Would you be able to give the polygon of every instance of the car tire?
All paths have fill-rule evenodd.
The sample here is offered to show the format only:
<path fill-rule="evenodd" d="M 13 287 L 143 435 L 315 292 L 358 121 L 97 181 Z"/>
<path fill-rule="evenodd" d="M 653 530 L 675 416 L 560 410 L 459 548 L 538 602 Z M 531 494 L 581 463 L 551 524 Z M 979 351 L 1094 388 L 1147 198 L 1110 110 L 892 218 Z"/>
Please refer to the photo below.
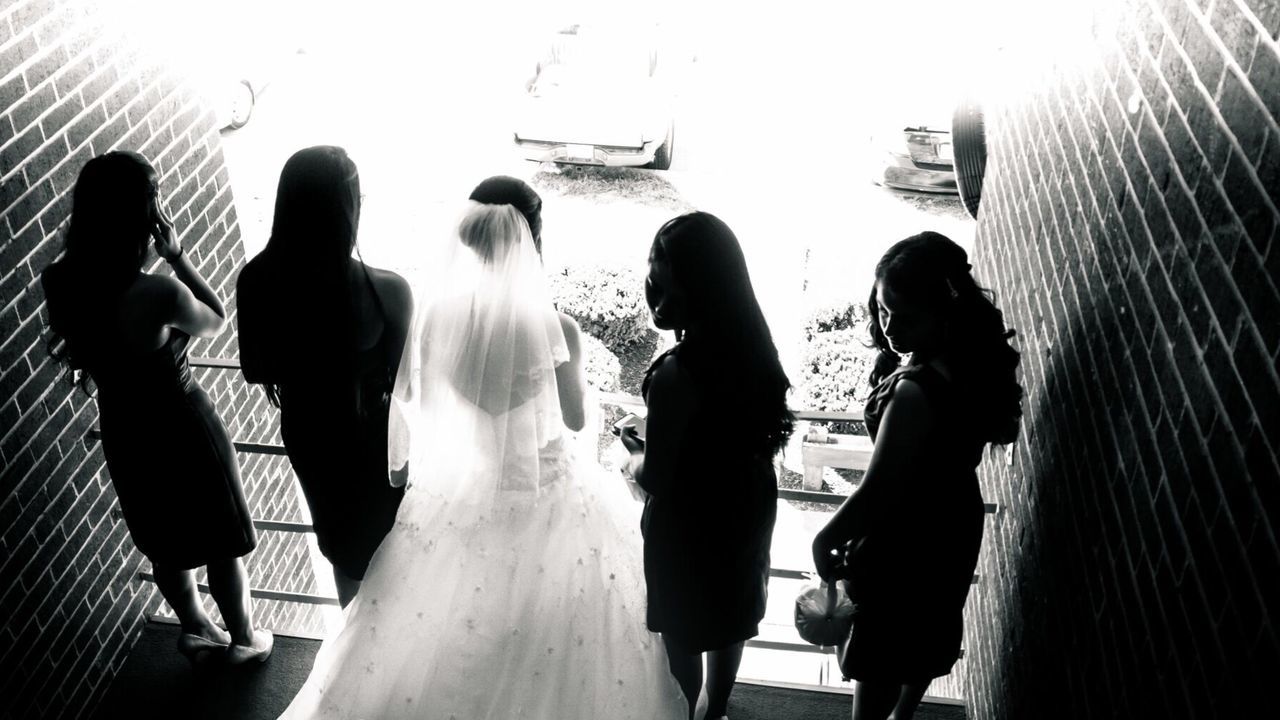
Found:
<path fill-rule="evenodd" d="M 983 111 L 977 103 L 970 101 L 964 101 L 957 107 L 952 120 L 952 141 L 956 181 L 963 204 L 970 215 L 976 219 L 978 215 L 987 157 Z"/>
<path fill-rule="evenodd" d="M 646 166 L 651 169 L 664 170 L 669 170 L 671 166 L 672 161 L 674 134 L 674 126 L 670 126 L 663 144 L 656 150 L 653 160 Z"/>
<path fill-rule="evenodd" d="M 246 80 L 242 80 L 233 88 L 226 128 L 235 129 L 243 128 L 248 122 L 253 112 L 256 101 L 256 96 L 250 83 Z"/>

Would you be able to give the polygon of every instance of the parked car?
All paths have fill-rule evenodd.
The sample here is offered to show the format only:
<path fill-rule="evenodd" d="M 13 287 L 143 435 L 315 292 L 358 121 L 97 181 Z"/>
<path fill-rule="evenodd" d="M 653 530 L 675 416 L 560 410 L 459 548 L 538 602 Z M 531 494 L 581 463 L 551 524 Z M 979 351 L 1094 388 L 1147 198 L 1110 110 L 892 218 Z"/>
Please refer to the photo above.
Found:
<path fill-rule="evenodd" d="M 954 157 L 949 117 L 944 121 L 934 120 L 905 124 L 898 130 L 891 130 L 873 139 L 881 155 L 877 183 L 893 189 L 935 193 L 958 194 L 954 164 Z"/>
<path fill-rule="evenodd" d="M 536 65 L 517 113 L 513 143 L 522 157 L 531 161 L 606 166 L 648 167 L 665 170 L 671 167 L 675 135 L 673 74 L 653 32 L 574 25 L 557 33 L 544 57 Z"/>

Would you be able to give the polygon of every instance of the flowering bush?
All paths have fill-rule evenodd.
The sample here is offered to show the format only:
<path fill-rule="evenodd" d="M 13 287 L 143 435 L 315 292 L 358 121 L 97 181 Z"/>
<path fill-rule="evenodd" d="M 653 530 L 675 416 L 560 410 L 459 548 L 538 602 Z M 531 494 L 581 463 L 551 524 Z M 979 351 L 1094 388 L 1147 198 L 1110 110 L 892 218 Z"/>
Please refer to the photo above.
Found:
<path fill-rule="evenodd" d="M 840 412 L 858 409 L 869 392 L 868 380 L 877 353 L 875 349 L 867 347 L 866 327 L 869 317 L 866 305 L 860 302 L 836 302 L 820 304 L 806 314 L 804 324 L 803 373 L 798 384 L 799 401 L 805 409 Z"/>
<path fill-rule="evenodd" d="M 841 329 L 815 333 L 805 346 L 803 356 L 803 373 L 799 385 L 799 406 L 809 410 L 842 412 L 858 409 L 869 392 L 868 380 L 877 351 L 865 347 L 861 340 L 862 330 Z"/>
<path fill-rule="evenodd" d="M 818 334 L 836 331 L 855 330 L 859 342 L 866 342 L 866 325 L 869 319 L 868 308 L 864 303 L 834 302 L 820 305 L 807 313 L 804 323 L 805 339 L 810 342 Z"/>
<path fill-rule="evenodd" d="M 585 372 L 588 385 L 594 390 L 604 392 L 615 392 L 619 390 L 619 380 L 621 372 L 621 365 L 619 359 L 598 339 L 585 333 L 582 337 L 583 351 L 585 362 Z"/>
<path fill-rule="evenodd" d="M 644 339 L 649 329 L 648 318 L 649 313 L 643 297 L 643 278 L 630 268 L 593 266 L 571 266 L 550 274 L 551 289 L 556 307 L 576 320 L 585 332 L 601 341 L 613 354 L 621 355 Z"/>

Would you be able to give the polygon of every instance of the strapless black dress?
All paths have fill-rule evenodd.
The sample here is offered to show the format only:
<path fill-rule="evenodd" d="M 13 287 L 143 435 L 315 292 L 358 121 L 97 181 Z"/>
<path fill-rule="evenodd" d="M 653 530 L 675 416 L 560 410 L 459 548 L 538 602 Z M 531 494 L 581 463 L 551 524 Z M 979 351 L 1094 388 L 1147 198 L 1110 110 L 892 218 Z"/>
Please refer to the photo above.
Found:
<path fill-rule="evenodd" d="M 142 355 L 118 354 L 91 370 L 97 392 L 102 446 L 111 479 L 135 546 L 153 563 L 173 569 L 190 569 L 208 564 L 212 560 L 244 556 L 256 547 L 256 536 L 244 494 L 237 459 L 229 435 L 207 394 L 192 377 L 187 357 L 188 335 L 173 329 L 166 344 Z"/>

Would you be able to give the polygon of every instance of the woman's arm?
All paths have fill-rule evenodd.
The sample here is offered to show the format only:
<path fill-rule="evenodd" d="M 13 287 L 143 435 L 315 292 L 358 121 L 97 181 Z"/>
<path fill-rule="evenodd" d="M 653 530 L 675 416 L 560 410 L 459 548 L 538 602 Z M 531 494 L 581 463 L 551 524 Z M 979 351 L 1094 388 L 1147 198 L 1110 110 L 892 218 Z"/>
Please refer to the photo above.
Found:
<path fill-rule="evenodd" d="M 369 268 L 373 276 L 384 312 L 386 340 L 384 345 L 386 350 L 385 365 L 389 370 L 388 377 L 394 377 L 398 371 L 413 315 L 414 303 L 411 288 L 406 280 L 394 272 Z"/>
<path fill-rule="evenodd" d="M 812 550 L 816 568 L 821 578 L 828 579 L 842 559 L 837 553 L 846 542 L 865 535 L 868 527 L 885 514 L 884 510 L 901 502 L 908 502 L 918 468 L 918 458 L 929 451 L 925 444 L 935 419 L 931 408 L 920 386 L 909 378 L 898 382 L 886 407 L 866 473 L 856 489 L 836 511 L 826 525 L 815 537 Z"/>
<path fill-rule="evenodd" d="M 269 369 L 271 360 L 266 346 L 268 329 L 262 321 L 264 299 L 261 291 L 259 267 L 260 258 L 254 258 L 243 267 L 237 279 L 236 286 L 237 313 L 236 320 L 241 371 L 246 381 L 255 384 L 268 383 L 276 380 Z"/>
<path fill-rule="evenodd" d="M 172 220 L 158 202 L 153 202 L 152 210 L 153 220 L 152 235 L 156 251 L 171 267 L 179 283 L 170 283 L 166 293 L 170 311 L 164 322 L 166 326 L 178 329 L 194 337 L 208 338 L 218 335 L 225 325 L 226 311 L 220 299 L 196 269 L 176 239 Z"/>
<path fill-rule="evenodd" d="M 165 283 L 168 314 L 163 323 L 168 327 L 178 329 L 193 337 L 210 338 L 219 334 L 226 325 L 225 307 L 184 253 L 169 261 L 178 282 L 170 280 Z"/>
<path fill-rule="evenodd" d="M 575 432 L 580 431 L 585 425 L 585 377 L 580 330 L 576 322 L 566 314 L 560 312 L 560 320 L 570 357 L 569 361 L 556 367 L 556 377 L 563 422 L 571 430 Z"/>
<path fill-rule="evenodd" d="M 660 495 L 668 489 L 668 484 L 676 473 L 680 452 L 692 428 L 692 420 L 697 408 L 697 388 L 691 377 L 678 364 L 674 356 L 669 355 L 655 369 L 651 377 L 647 397 L 646 439 L 640 442 L 631 428 L 622 434 L 623 443 L 631 453 L 628 470 L 642 488 L 653 495 Z"/>
<path fill-rule="evenodd" d="M 383 307 L 386 338 L 384 345 L 386 352 L 385 362 L 394 386 L 400 367 L 413 316 L 414 305 L 411 288 L 406 280 L 395 272 L 368 268 L 372 275 Z M 406 486 L 408 479 L 408 441 L 407 427 L 393 394 L 388 419 L 388 451 L 390 484 L 396 487 Z"/>

